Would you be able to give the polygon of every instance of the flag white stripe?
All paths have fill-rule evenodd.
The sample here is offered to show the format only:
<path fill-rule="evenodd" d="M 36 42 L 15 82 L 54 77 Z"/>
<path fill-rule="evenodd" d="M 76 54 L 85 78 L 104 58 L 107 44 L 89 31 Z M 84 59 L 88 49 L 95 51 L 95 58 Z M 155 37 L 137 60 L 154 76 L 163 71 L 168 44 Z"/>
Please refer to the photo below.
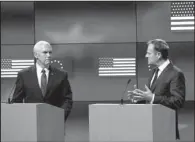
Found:
<path fill-rule="evenodd" d="M 23 69 L 1 69 L 1 72 L 17 72 Z"/>
<path fill-rule="evenodd" d="M 22 69 L 20 68 L 24 69 L 23 68 L 31 67 L 29 66 L 12 66 L 12 68 L 17 69 Z"/>
<path fill-rule="evenodd" d="M 99 68 L 99 70 L 122 70 L 135 69 L 135 67 L 131 67 L 121 68 L 123 67 L 119 68 L 115 67 L 116 68 Z"/>
<path fill-rule="evenodd" d="M 171 17 L 171 20 L 189 20 L 187 19 L 192 20 L 194 19 L 194 16 L 190 16 L 188 17 Z"/>
<path fill-rule="evenodd" d="M 99 74 L 99 76 L 129 76 L 130 75 L 135 76 L 137 74 L 133 73 L 125 73 L 121 74 L 123 73 L 119 74 L 120 73 L 116 74 Z"/>
<path fill-rule="evenodd" d="M 194 25 L 194 21 L 187 21 L 185 22 L 171 22 L 171 25 Z"/>
<path fill-rule="evenodd" d="M 1 75 L 1 78 L 12 78 L 17 77 L 17 75 Z"/>
<path fill-rule="evenodd" d="M 115 67 L 125 66 L 123 67 L 127 66 L 137 66 L 134 64 L 116 64 L 118 65 L 112 65 Z"/>
<path fill-rule="evenodd" d="M 14 63 L 27 62 L 34 63 L 34 60 L 12 60 L 12 63 Z"/>
<path fill-rule="evenodd" d="M 128 60 L 133 61 L 136 59 L 134 58 L 114 58 L 113 61 L 123 61 L 125 60 L 130 61 Z"/>
<path fill-rule="evenodd" d="M 30 65 L 34 65 L 34 63 L 12 63 L 13 66 L 17 65 L 15 66 L 20 65 L 25 65 L 29 66 Z"/>
<path fill-rule="evenodd" d="M 120 61 L 122 62 L 114 61 L 113 62 L 114 64 L 118 64 L 127 63 L 132 64 L 130 63 L 135 63 L 135 61 L 131 61 L 127 62 L 129 61 L 126 62 L 122 61 L 124 62 Z"/>
<path fill-rule="evenodd" d="M 17 72 L 1 72 L 2 75 L 9 75 L 7 74 L 12 75 L 17 75 L 19 73 Z"/>
<path fill-rule="evenodd" d="M 171 27 L 171 30 L 194 30 L 194 27 Z"/>
<path fill-rule="evenodd" d="M 99 73 L 121 73 L 119 72 L 124 73 L 126 72 L 127 73 L 133 73 L 131 72 L 135 73 L 137 71 L 133 70 L 129 70 L 125 71 L 124 70 L 122 71 L 99 71 Z"/>

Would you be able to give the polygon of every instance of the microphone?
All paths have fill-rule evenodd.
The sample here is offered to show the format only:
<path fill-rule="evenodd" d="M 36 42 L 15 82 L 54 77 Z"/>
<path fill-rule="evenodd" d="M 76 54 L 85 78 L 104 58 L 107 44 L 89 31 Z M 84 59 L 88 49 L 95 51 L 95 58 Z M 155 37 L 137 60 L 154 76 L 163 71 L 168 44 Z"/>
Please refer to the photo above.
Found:
<path fill-rule="evenodd" d="M 124 96 L 124 95 L 127 89 L 128 85 L 131 81 L 131 80 L 130 78 L 127 82 L 126 88 L 125 89 L 122 95 L 121 100 L 121 104 L 125 103 L 124 102 L 124 98 L 123 100 Z"/>
<path fill-rule="evenodd" d="M 8 104 L 11 104 L 11 96 L 13 92 L 14 88 L 15 90 L 16 85 L 15 82 L 11 89 L 11 91 L 8 97 Z"/>

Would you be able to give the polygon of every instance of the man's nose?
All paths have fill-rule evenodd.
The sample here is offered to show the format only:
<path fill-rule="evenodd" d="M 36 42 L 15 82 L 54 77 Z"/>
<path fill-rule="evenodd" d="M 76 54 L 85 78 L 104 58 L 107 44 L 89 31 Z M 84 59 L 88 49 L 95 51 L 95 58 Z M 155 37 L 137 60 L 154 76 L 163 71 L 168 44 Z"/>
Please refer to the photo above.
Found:
<path fill-rule="evenodd" d="M 49 57 L 51 56 L 51 53 L 48 52 L 46 55 Z"/>

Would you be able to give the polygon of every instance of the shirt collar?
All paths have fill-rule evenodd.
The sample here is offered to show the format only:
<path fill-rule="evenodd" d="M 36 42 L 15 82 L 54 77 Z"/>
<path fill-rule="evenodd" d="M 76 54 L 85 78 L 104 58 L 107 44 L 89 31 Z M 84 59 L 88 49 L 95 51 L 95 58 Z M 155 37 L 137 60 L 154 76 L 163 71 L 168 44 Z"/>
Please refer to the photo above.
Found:
<path fill-rule="evenodd" d="M 36 68 L 38 73 L 41 73 L 43 69 L 39 64 L 37 62 L 36 64 Z M 44 68 L 45 71 L 48 72 L 50 71 L 46 68 Z"/>
<path fill-rule="evenodd" d="M 161 72 L 167 67 L 170 62 L 168 58 L 165 62 L 158 67 Z"/>

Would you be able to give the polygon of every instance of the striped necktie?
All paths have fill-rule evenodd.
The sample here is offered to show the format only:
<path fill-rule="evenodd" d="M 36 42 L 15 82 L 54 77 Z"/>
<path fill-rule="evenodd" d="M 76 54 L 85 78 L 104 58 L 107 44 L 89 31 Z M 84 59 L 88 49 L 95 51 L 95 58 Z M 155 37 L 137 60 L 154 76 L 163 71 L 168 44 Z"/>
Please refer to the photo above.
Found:
<path fill-rule="evenodd" d="M 154 74 L 154 78 L 151 84 L 151 87 L 149 88 L 153 88 L 152 87 L 155 83 L 158 77 L 158 74 L 159 68 L 157 68 Z"/>
<path fill-rule="evenodd" d="M 46 74 L 44 69 L 40 72 L 42 72 L 41 79 L 41 90 L 44 97 L 46 93 L 47 83 L 47 79 Z"/>

